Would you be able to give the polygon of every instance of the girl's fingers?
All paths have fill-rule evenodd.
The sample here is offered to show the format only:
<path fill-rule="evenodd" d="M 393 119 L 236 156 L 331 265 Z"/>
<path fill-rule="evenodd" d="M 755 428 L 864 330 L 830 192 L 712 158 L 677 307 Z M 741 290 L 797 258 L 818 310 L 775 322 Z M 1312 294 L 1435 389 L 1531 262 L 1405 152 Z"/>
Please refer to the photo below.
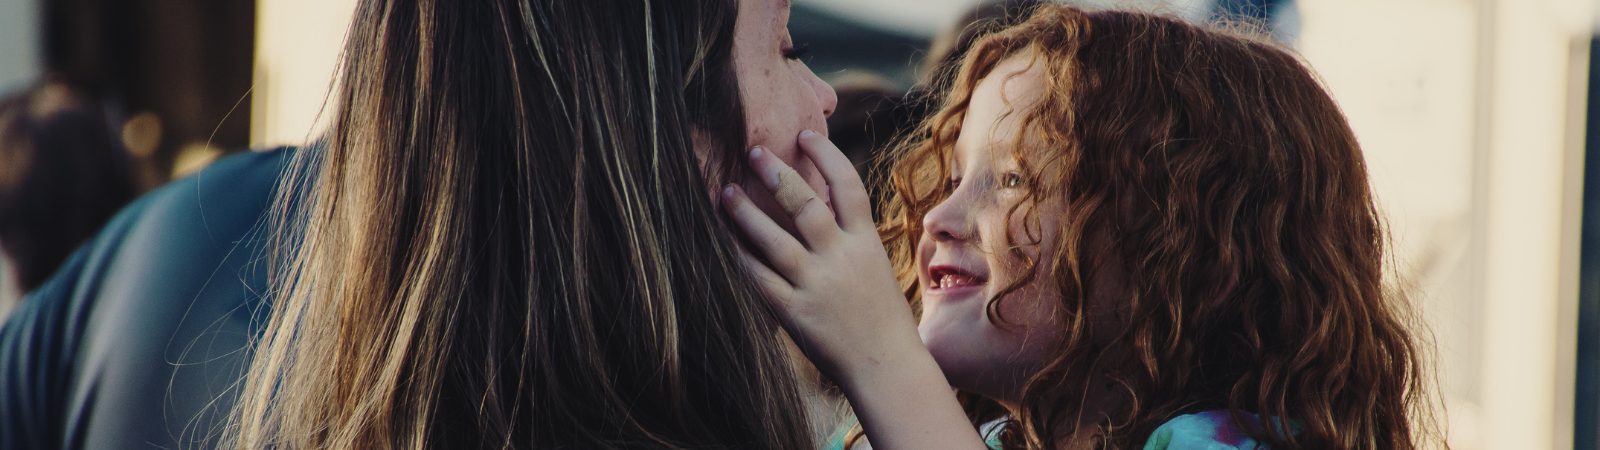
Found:
<path fill-rule="evenodd" d="M 829 187 L 834 213 L 838 216 L 839 226 L 848 230 L 858 230 L 862 227 L 874 227 L 871 212 L 870 198 L 853 164 L 830 140 L 818 133 L 811 130 L 805 130 L 798 136 L 799 148 L 816 164 Z"/>
<path fill-rule="evenodd" d="M 791 283 L 742 246 L 736 246 L 742 264 L 747 268 L 756 280 L 768 298 L 779 302 L 780 307 L 786 304 L 788 299 L 792 298 L 793 288 Z"/>
<path fill-rule="evenodd" d="M 757 250 L 764 255 L 771 268 L 791 281 L 802 267 L 809 252 L 786 231 L 752 203 L 742 190 L 736 185 L 727 185 L 722 192 L 722 199 L 724 210 Z"/>
<path fill-rule="evenodd" d="M 749 156 L 751 164 L 760 179 L 771 192 L 779 204 L 793 219 L 797 229 L 807 248 L 816 248 L 830 244 L 840 230 L 831 210 L 807 183 L 791 168 L 780 159 L 759 146 L 752 149 Z"/>

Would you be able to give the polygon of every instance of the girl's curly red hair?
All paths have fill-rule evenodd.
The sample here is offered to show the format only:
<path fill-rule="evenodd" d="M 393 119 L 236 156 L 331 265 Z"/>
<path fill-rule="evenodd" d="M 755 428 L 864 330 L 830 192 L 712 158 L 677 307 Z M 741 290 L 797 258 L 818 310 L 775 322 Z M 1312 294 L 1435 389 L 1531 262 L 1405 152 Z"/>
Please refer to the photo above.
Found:
<path fill-rule="evenodd" d="M 1069 329 L 1046 365 L 1026 383 L 1021 408 L 1003 438 L 1008 448 L 1053 448 L 1055 437 L 1081 434 L 1079 418 L 1096 408 L 1082 399 L 1108 379 L 1123 402 L 1092 425 L 1102 447 L 1138 448 L 1157 426 L 1175 416 L 1204 410 L 1233 410 L 1236 423 L 1272 448 L 1415 448 L 1429 426 L 1411 415 L 1429 410 L 1422 350 L 1411 329 L 1413 318 L 1400 295 L 1383 287 L 1386 238 L 1370 189 L 1360 146 L 1341 111 L 1310 70 L 1295 55 L 1267 41 L 1152 14 L 1121 11 L 1088 12 L 1065 6 L 1042 6 L 1025 22 L 983 38 L 963 60 L 939 111 L 905 139 L 894 153 L 883 233 L 910 299 L 917 301 L 914 251 L 923 233 L 921 217 L 946 197 L 946 167 L 974 88 L 1001 60 L 1030 53 L 1046 70 L 1043 102 L 1021 113 L 1024 132 L 1035 133 L 1054 148 L 1025 156 L 1033 200 L 1051 199 L 1067 207 L 1063 229 L 1052 261 L 1030 261 L 1032 276 L 1047 277 L 1062 295 L 1058 313 Z M 1123 280 L 1114 295 L 1119 313 L 1110 321 L 1087 321 L 1086 296 L 1094 282 L 1086 268 L 1110 264 Z M 976 423 L 1003 415 L 994 402 L 965 394 L 964 401 Z M 1245 426 L 1247 412 L 1268 421 L 1268 426 Z M 1004 292 L 991 301 L 991 316 L 997 320 L 995 304 L 1008 298 Z"/>

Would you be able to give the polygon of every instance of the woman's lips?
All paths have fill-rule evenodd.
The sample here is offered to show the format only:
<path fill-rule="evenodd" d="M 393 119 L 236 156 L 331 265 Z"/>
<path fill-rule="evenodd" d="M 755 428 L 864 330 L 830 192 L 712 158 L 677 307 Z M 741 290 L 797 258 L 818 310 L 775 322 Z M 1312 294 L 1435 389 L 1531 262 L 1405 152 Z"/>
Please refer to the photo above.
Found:
<path fill-rule="evenodd" d="M 937 265 L 929 267 L 928 272 L 929 285 L 926 290 L 936 293 L 951 293 L 964 290 L 981 288 L 986 284 L 987 280 L 984 276 L 975 274 L 971 272 L 952 265 Z"/>

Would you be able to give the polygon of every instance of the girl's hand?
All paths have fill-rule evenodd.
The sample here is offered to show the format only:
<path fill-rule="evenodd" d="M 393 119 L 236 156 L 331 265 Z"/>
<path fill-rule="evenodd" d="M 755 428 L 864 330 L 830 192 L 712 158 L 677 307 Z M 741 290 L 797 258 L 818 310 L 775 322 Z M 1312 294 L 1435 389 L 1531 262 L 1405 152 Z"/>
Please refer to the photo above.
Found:
<path fill-rule="evenodd" d="M 868 370 L 905 351 L 926 351 L 916 333 L 913 315 L 900 289 L 872 219 L 869 196 L 851 162 L 827 138 L 808 130 L 799 136 L 799 149 L 816 164 L 829 188 L 831 203 L 819 197 L 802 178 L 779 158 L 758 146 L 748 154 L 754 171 L 794 221 L 799 237 L 793 236 L 749 201 L 740 187 L 731 184 L 722 191 L 725 209 L 764 260 L 745 252 L 745 265 L 756 275 L 769 297 L 775 300 L 786 327 L 819 368 L 840 382 L 861 371 Z"/>
<path fill-rule="evenodd" d="M 870 214 L 870 199 L 852 164 L 829 140 L 808 130 L 799 136 L 799 148 L 816 164 L 829 187 L 832 206 L 818 196 L 791 167 L 759 147 L 750 152 L 751 165 L 788 215 L 793 217 L 799 237 L 790 234 L 749 201 L 738 186 L 728 185 L 722 193 L 724 208 L 765 260 L 744 252 L 744 264 L 757 276 L 768 297 L 776 301 L 784 325 L 813 362 L 842 386 L 875 449 L 987 449 L 967 419 L 945 378 L 918 335 L 910 308 L 897 283 Z"/>

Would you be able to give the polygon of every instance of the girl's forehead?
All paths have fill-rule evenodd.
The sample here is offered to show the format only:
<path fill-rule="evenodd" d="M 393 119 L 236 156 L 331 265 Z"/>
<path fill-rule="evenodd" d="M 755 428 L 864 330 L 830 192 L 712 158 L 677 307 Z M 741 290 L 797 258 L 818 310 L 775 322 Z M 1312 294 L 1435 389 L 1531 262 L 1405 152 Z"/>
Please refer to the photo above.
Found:
<path fill-rule="evenodd" d="M 987 98 L 995 101 L 998 106 L 1018 110 L 1030 107 L 1046 96 L 1044 79 L 1050 74 L 1046 66 L 1051 63 L 1035 50 L 1025 49 L 1014 54 L 1004 57 L 985 73 L 979 74 L 971 92 L 971 101 L 976 102 L 981 98 Z"/>
<path fill-rule="evenodd" d="M 1030 140 L 1023 129 L 1027 115 L 1044 97 L 1043 78 L 1046 74 L 1042 61 L 1029 52 L 1007 57 L 976 84 L 962 119 L 955 146 L 947 156 L 961 166 L 1012 159 L 1014 149 Z"/>

